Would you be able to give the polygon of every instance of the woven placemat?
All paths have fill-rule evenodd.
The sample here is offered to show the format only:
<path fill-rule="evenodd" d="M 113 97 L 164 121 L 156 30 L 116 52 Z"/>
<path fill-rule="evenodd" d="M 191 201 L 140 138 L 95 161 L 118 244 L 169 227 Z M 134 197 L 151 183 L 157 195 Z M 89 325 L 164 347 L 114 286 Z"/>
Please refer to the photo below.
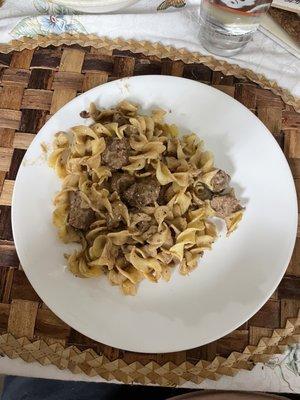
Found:
<path fill-rule="evenodd" d="M 0 43 L 0 52 L 7 53 L 14 51 L 21 51 L 24 49 L 34 49 L 39 46 L 42 47 L 66 45 L 71 45 L 75 44 L 83 46 L 92 46 L 97 49 L 101 49 L 105 51 L 122 50 L 152 56 L 156 56 L 160 58 L 168 58 L 174 61 L 180 60 L 187 64 L 200 63 L 208 67 L 214 71 L 219 71 L 228 76 L 232 75 L 239 78 L 246 78 L 259 84 L 261 88 L 266 88 L 270 90 L 281 97 L 285 103 L 293 106 L 295 110 L 300 111 L 300 99 L 296 97 L 286 89 L 280 87 L 275 80 L 270 80 L 264 75 L 228 62 L 223 60 L 219 60 L 209 55 L 204 55 L 198 52 L 192 52 L 184 48 L 178 48 L 171 46 L 166 46 L 160 43 L 130 39 L 117 38 L 113 39 L 105 37 L 100 37 L 94 34 L 72 34 L 65 33 L 61 34 L 50 34 L 46 36 L 37 35 L 33 37 L 24 37 L 14 40 L 6 44 Z"/>
<path fill-rule="evenodd" d="M 35 135 L 52 114 L 78 94 L 95 86 L 121 77 L 146 74 L 163 74 L 181 76 L 211 85 L 234 97 L 257 115 L 273 134 L 289 160 L 295 179 L 296 187 L 300 190 L 300 115 L 282 99 L 281 93 L 274 94 L 274 87 L 269 89 L 251 81 L 240 73 L 235 76 L 229 75 L 228 70 L 223 73 L 197 61 L 166 58 L 119 50 L 113 50 L 108 46 L 99 48 L 62 45 L 58 47 L 51 46 L 0 54 L 0 353 L 13 358 L 19 357 L 28 362 L 37 361 L 43 365 L 53 364 L 60 368 L 92 376 L 99 375 L 107 380 L 116 379 L 123 382 L 153 383 L 163 385 L 180 385 L 189 381 L 200 383 L 204 378 L 217 379 L 222 375 L 234 375 L 239 369 L 251 369 L 255 362 L 267 360 L 271 355 L 282 351 L 288 344 L 300 341 L 300 320 L 298 313 L 300 306 L 300 232 L 298 232 L 296 247 L 286 274 L 275 293 L 259 312 L 241 327 L 220 340 L 192 350 L 169 354 L 138 354 L 109 347 L 85 337 L 61 321 L 51 312 L 34 291 L 21 268 L 14 246 L 10 220 L 12 191 L 17 172 L 25 152 Z"/>

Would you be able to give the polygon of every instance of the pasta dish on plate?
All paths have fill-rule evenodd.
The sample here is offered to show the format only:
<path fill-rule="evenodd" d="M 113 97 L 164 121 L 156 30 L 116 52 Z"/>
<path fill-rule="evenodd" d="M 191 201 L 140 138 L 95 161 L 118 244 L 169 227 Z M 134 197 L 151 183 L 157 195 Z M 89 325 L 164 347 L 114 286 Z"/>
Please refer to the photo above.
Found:
<path fill-rule="evenodd" d="M 94 277 L 105 275 L 112 284 L 120 286 L 124 294 L 135 295 L 140 282 L 144 279 L 154 282 L 170 279 L 172 270 L 177 266 L 181 275 L 187 275 L 196 267 L 205 250 L 210 249 L 217 236 L 217 230 L 212 217 L 218 217 L 225 221 L 228 234 L 235 230 L 243 214 L 243 209 L 230 186 L 230 176 L 224 171 L 215 167 L 212 153 L 204 149 L 203 142 L 194 134 L 180 135 L 177 127 L 164 122 L 165 111 L 155 110 L 149 115 L 140 115 L 138 105 L 123 101 L 112 109 L 99 109 L 92 103 L 89 111 L 82 111 L 81 116 L 93 120 L 90 126 L 82 125 L 73 127 L 69 132 L 57 132 L 54 142 L 54 149 L 49 158 L 49 164 L 62 180 L 61 190 L 54 199 L 53 221 L 61 240 L 66 243 L 78 242 L 82 248 L 66 256 L 70 271 L 78 277 Z"/>

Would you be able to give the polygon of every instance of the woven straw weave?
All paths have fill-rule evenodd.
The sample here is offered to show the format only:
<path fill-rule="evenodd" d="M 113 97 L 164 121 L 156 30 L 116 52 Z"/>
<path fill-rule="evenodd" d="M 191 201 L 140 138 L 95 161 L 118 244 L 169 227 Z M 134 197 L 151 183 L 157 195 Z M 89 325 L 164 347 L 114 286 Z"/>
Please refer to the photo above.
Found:
<path fill-rule="evenodd" d="M 116 379 L 123 382 L 156 383 L 162 385 L 180 385 L 188 381 L 199 383 L 205 378 L 217 379 L 222 375 L 234 375 L 239 369 L 251 369 L 254 362 L 265 361 L 273 354 L 280 352 L 289 344 L 299 341 L 300 275 L 300 235 L 299 231 L 294 253 L 286 274 L 275 293 L 259 312 L 241 327 L 220 340 L 192 350 L 169 354 L 138 354 L 115 349 L 92 340 L 75 331 L 55 316 L 39 298 L 28 281 L 19 263 L 13 241 L 10 218 L 12 193 L 16 174 L 25 152 L 35 135 L 52 114 L 78 94 L 95 86 L 121 77 L 146 74 L 163 74 L 181 76 L 211 85 L 234 97 L 257 115 L 273 134 L 290 162 L 297 189 L 300 189 L 300 116 L 291 105 L 294 99 L 266 81 L 258 84 L 240 71 L 235 73 L 206 59 L 204 64 L 198 59 L 183 53 L 181 58 L 169 52 L 169 57 L 157 46 L 155 54 L 142 54 L 137 46 L 135 53 L 127 50 L 113 49 L 111 45 L 98 48 L 64 45 L 33 48 L 7 53 L 0 53 L 0 352 L 12 358 L 20 357 L 27 362 L 37 361 L 44 365 L 53 364 L 62 369 L 68 369 L 75 373 L 84 373 L 90 376 L 99 375 L 107 380 Z"/>

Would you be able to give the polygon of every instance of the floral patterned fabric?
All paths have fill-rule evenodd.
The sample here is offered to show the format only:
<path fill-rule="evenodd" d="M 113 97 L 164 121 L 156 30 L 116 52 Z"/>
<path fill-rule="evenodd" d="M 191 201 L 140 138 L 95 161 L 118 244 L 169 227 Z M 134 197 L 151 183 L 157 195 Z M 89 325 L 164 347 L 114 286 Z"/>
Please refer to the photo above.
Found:
<path fill-rule="evenodd" d="M 201 47 L 199 36 L 199 18 L 200 0 L 142 0 L 130 7 L 110 14 L 84 14 L 72 9 L 56 4 L 54 0 L 0 0 L 0 43 L 8 43 L 12 40 L 24 37 L 33 37 L 37 35 L 61 34 L 65 33 L 74 34 L 94 34 L 104 37 L 143 40 L 160 43 L 199 52 L 205 55 L 209 53 Z M 271 39 L 265 32 L 258 31 L 250 42 L 241 53 L 231 58 L 216 57 L 252 70 L 257 73 L 264 74 L 268 79 L 277 81 L 280 86 L 287 89 L 295 96 L 300 96 L 300 59 L 295 54 L 291 54 L 282 44 Z"/>
<path fill-rule="evenodd" d="M 72 34 L 79 33 L 88 33 L 82 24 L 74 15 L 76 11 L 72 9 L 53 3 L 48 0 L 33 0 L 32 4 L 36 11 L 42 15 L 34 17 L 29 16 L 21 19 L 13 28 L 10 33 L 12 36 L 17 37 L 27 36 L 32 37 L 38 34 L 42 35 L 68 33 Z"/>

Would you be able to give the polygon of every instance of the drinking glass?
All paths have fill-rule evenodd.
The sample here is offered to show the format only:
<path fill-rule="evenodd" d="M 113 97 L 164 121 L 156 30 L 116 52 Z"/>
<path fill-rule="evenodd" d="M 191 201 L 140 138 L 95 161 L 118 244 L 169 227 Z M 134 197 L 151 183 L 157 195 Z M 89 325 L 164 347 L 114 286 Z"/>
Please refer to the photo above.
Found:
<path fill-rule="evenodd" d="M 231 56 L 241 51 L 244 47 L 251 39 L 254 33 L 257 29 L 259 25 L 261 17 L 266 13 L 270 6 L 272 0 L 202 0 L 200 8 L 200 40 L 203 46 L 209 51 L 218 55 L 225 56 Z"/>

